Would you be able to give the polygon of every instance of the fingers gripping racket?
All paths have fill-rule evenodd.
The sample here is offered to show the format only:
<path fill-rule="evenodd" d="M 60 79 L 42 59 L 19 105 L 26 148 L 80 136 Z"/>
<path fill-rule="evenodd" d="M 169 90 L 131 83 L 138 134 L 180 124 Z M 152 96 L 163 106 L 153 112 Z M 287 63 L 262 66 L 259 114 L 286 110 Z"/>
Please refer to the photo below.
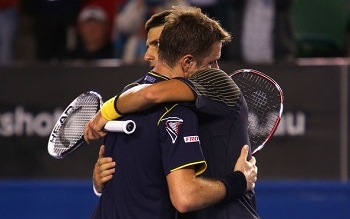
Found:
<path fill-rule="evenodd" d="M 283 103 L 284 99 L 282 90 L 275 80 L 259 71 L 251 69 L 241 69 L 232 73 L 230 76 L 238 86 L 243 94 L 248 106 L 248 131 L 250 139 L 252 152 L 254 154 L 263 148 L 268 140 L 272 137 L 279 124 L 283 111 Z"/>
<path fill-rule="evenodd" d="M 102 99 L 100 95 L 95 92 L 91 91 L 82 94 L 72 101 L 59 118 L 54 127 L 49 138 L 48 145 L 48 151 L 50 155 L 58 159 L 61 159 L 66 157 L 72 153 L 81 146 L 85 144 L 83 136 L 84 129 L 86 125 L 95 115 L 98 111 L 102 105 Z M 112 132 L 123 132 L 127 134 L 130 134 L 134 132 L 136 128 L 136 124 L 131 120 L 125 121 L 110 121 L 105 125 L 104 130 Z"/>

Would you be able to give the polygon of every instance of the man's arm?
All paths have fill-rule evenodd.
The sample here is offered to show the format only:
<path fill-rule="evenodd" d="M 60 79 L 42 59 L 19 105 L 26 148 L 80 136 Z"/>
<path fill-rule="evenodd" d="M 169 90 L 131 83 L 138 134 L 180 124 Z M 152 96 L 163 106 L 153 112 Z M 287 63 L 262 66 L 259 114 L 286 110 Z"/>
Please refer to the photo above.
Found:
<path fill-rule="evenodd" d="M 184 83 L 175 79 L 170 80 L 157 83 L 150 85 L 144 85 L 136 86 L 126 91 L 119 95 L 117 101 L 114 101 L 113 98 L 105 102 L 115 103 L 116 105 L 111 107 L 118 109 L 119 113 L 123 114 L 135 112 L 150 108 L 151 107 L 163 102 L 191 101 L 194 101 L 196 97 L 195 93 Z M 104 131 L 104 127 L 108 121 L 107 119 L 103 117 L 100 110 L 87 124 L 84 130 L 84 140 L 88 143 L 92 140 L 97 140 L 105 136 L 106 132 Z M 108 110 L 114 110 L 113 108 Z"/>
<path fill-rule="evenodd" d="M 178 208 L 185 212 L 191 210 L 204 207 L 205 206 L 209 206 L 223 200 L 226 194 L 226 190 L 223 186 L 225 185 L 220 181 L 210 180 L 194 176 L 194 169 L 185 169 L 180 171 L 175 171 L 167 176 L 171 198 Z M 95 165 L 93 173 L 93 183 L 95 194 L 99 196 L 103 190 L 104 184 L 112 178 L 115 171 L 115 161 L 114 163 L 110 157 L 103 157 L 104 149 L 104 145 L 102 145 L 99 152 L 99 157 Z M 244 146 L 242 149 L 241 154 L 235 165 L 234 171 L 239 171 L 244 174 L 247 184 L 247 190 L 251 190 L 254 189 L 257 178 L 257 172 L 256 161 L 253 156 L 249 162 L 246 160 L 248 155 L 248 147 Z M 194 205 L 191 199 L 199 199 L 196 203 L 199 205 Z M 198 188 L 200 191 L 195 192 Z M 191 195 L 198 194 L 194 197 Z M 201 188 L 207 188 L 204 190 Z M 213 191 L 216 194 L 212 194 Z M 175 186 L 180 185 L 182 186 Z"/>
<path fill-rule="evenodd" d="M 175 79 L 164 81 L 147 86 L 137 89 L 138 85 L 134 88 L 130 89 L 123 93 L 119 96 L 116 102 L 116 107 L 121 114 L 131 113 L 147 109 L 160 103 L 167 102 L 193 101 L 194 101 L 197 95 L 184 83 L 180 81 Z"/>
<path fill-rule="evenodd" d="M 225 198 L 226 192 L 225 185 L 221 181 L 217 180 L 211 180 L 204 178 L 195 176 L 195 170 L 192 168 L 182 168 L 184 169 L 177 170 L 167 175 L 167 181 L 169 188 L 170 198 L 173 205 L 180 213 L 184 213 L 201 209 L 215 204 L 221 201 Z"/>
<path fill-rule="evenodd" d="M 254 189 L 257 178 L 257 171 L 255 159 L 250 160 L 249 162 L 246 160 L 248 155 L 248 146 L 244 146 L 242 149 L 241 154 L 235 166 L 235 171 L 243 172 L 244 176 L 238 174 L 236 180 L 240 181 L 241 183 L 232 183 L 228 185 L 225 185 L 222 180 L 209 179 L 195 176 L 195 172 L 193 168 L 185 168 L 174 171 L 167 175 L 167 181 L 169 188 L 170 196 L 173 206 L 181 213 L 197 210 L 214 205 L 224 200 L 230 200 L 240 195 L 245 191 Z M 226 184 L 233 181 L 229 180 L 226 180 Z M 247 184 L 245 185 L 241 185 L 242 181 Z"/>

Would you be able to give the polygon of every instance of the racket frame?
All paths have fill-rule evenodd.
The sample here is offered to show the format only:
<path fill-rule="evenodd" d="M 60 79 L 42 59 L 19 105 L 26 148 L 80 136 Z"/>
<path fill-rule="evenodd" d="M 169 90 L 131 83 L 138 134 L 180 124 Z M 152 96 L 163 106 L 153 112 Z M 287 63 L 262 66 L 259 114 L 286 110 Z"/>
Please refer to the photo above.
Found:
<path fill-rule="evenodd" d="M 244 73 L 248 73 L 258 75 L 258 76 L 263 78 L 274 86 L 277 90 L 279 92 L 278 96 L 280 97 L 280 107 L 278 113 L 278 115 L 272 129 L 263 142 L 258 146 L 254 149 L 252 151 L 253 156 L 255 154 L 259 151 L 263 149 L 265 145 L 270 139 L 274 134 L 280 122 L 283 113 L 283 109 L 284 97 L 283 92 L 279 84 L 271 77 L 257 70 L 253 69 L 239 69 L 228 75 L 232 78 L 236 75 Z M 237 84 L 238 88 L 239 87 L 239 83 L 234 82 Z M 249 104 L 248 106 L 248 113 L 249 111 Z M 242 91 L 243 95 L 244 97 L 244 93 Z"/>
<path fill-rule="evenodd" d="M 74 110 L 78 105 L 78 100 L 88 95 L 94 96 L 98 102 L 97 106 L 96 107 L 96 113 L 98 112 L 102 105 L 102 99 L 101 95 L 96 92 L 92 91 L 91 91 L 86 92 L 81 94 L 72 101 L 66 108 L 60 116 L 55 124 L 55 125 L 50 135 L 48 143 L 48 153 L 53 157 L 58 158 L 56 159 L 61 159 L 66 157 L 72 153 L 86 143 L 83 137 L 83 134 L 81 137 L 75 144 L 65 151 L 59 154 L 55 152 L 55 139 L 59 137 L 58 134 L 71 114 L 71 110 Z"/>

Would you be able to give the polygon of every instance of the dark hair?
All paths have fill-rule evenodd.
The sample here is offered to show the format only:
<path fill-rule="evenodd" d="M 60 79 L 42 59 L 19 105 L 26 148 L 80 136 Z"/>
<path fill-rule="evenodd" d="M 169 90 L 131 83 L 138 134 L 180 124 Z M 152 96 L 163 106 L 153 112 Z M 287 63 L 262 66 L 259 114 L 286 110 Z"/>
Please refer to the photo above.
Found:
<path fill-rule="evenodd" d="M 219 22 L 202 13 L 200 9 L 195 7 L 188 7 L 176 6 L 178 7 L 173 7 L 171 12 L 165 19 L 165 25 L 159 40 L 159 58 L 171 67 L 173 67 L 182 56 L 188 54 L 192 55 L 197 64 L 201 64 L 203 61 L 211 52 L 210 48 L 216 43 L 220 42 L 225 43 L 231 41 L 231 35 L 220 26 Z"/>
<path fill-rule="evenodd" d="M 171 10 L 165 10 L 161 12 L 153 15 L 149 18 L 145 24 L 145 29 L 147 33 L 148 33 L 150 29 L 161 26 L 165 24 L 165 20 L 166 16 L 167 16 L 173 11 Z"/>

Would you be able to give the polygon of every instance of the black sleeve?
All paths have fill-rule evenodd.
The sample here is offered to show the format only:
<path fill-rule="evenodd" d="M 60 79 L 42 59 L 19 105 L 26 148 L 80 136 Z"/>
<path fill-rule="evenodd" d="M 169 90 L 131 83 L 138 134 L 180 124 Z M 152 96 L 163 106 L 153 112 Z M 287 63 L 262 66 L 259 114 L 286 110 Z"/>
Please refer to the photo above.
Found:
<path fill-rule="evenodd" d="M 238 87 L 230 77 L 223 71 L 219 69 L 206 69 L 196 73 L 188 79 L 182 78 L 175 78 L 187 84 L 197 95 L 195 105 L 198 111 L 208 114 L 221 116 L 225 116 L 232 111 L 232 110 L 236 105 L 241 93 Z"/>

